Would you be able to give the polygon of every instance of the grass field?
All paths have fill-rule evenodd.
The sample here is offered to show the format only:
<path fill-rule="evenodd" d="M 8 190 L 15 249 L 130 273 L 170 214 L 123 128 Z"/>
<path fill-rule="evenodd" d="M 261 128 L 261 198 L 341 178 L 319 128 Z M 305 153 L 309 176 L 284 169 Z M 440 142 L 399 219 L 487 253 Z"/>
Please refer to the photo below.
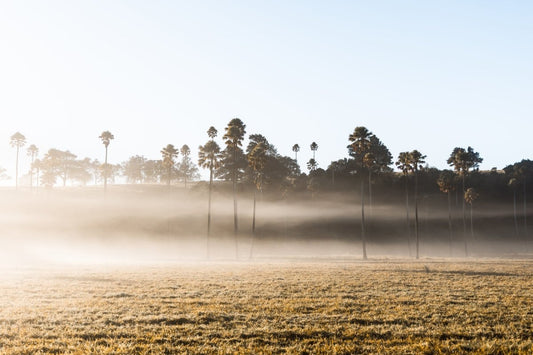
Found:
<path fill-rule="evenodd" d="M 298 353 L 320 354 L 383 353 L 463 353 L 496 354 L 504 353 L 533 354 L 533 260 L 465 260 L 453 262 L 442 260 L 425 260 L 418 263 L 399 260 L 382 260 L 366 262 L 339 260 L 312 262 L 299 260 L 244 263 L 169 264 L 134 266 L 98 266 L 5 268 L 0 279 L 0 354 L 57 353 L 138 354 L 213 353 L 217 354 Z"/>

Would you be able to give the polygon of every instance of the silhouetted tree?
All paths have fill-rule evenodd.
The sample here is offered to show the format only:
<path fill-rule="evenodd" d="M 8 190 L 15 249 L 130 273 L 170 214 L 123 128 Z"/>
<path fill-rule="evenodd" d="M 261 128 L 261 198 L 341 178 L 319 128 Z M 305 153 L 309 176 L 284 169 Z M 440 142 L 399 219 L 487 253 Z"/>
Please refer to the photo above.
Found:
<path fill-rule="evenodd" d="M 210 173 L 209 178 L 208 207 L 207 225 L 206 254 L 208 260 L 210 258 L 209 245 L 210 241 L 211 223 L 211 210 L 212 190 L 214 171 L 219 168 L 221 157 L 222 159 L 220 148 L 218 144 L 213 140 L 217 135 L 217 131 L 212 125 L 207 132 L 210 139 L 204 146 L 200 146 L 198 155 L 199 157 L 198 163 L 200 167 L 209 169 Z"/>
<path fill-rule="evenodd" d="M 449 170 L 445 170 L 441 172 L 437 181 L 440 191 L 447 194 L 448 210 L 448 218 L 449 240 L 449 249 L 450 257 L 452 254 L 453 232 L 452 227 L 451 204 L 451 192 L 455 190 L 455 180 L 454 182 L 455 177 L 453 172 Z"/>
<path fill-rule="evenodd" d="M 315 154 L 318 149 L 318 144 L 316 142 L 312 142 L 310 146 L 310 148 L 313 153 L 313 159 L 315 159 Z"/>
<path fill-rule="evenodd" d="M 314 171 L 318 168 L 318 164 L 314 158 L 311 158 L 307 163 L 307 169 L 308 169 L 310 173 Z"/>
<path fill-rule="evenodd" d="M 225 129 L 225 133 L 223 137 L 226 145 L 226 151 L 233 156 L 232 176 L 234 211 L 234 227 L 235 249 L 235 255 L 238 259 L 238 242 L 237 238 L 238 228 L 237 206 L 236 187 L 239 169 L 237 162 L 237 155 L 244 155 L 241 148 L 243 139 L 244 139 L 246 125 L 238 118 L 235 118 L 230 121 Z"/>
<path fill-rule="evenodd" d="M 423 168 L 424 160 L 427 157 L 419 152 L 420 151 L 414 150 L 410 154 L 410 170 L 414 173 L 415 181 L 414 199 L 415 201 L 415 229 L 416 251 L 416 259 L 419 259 L 419 238 L 420 240 L 419 231 L 418 208 L 418 174 L 419 170 Z"/>
<path fill-rule="evenodd" d="M 35 158 L 36 158 L 39 151 L 36 145 L 32 144 L 28 147 L 27 151 L 27 155 L 30 156 L 31 161 L 30 170 L 30 188 L 33 188 L 33 176 L 34 164 Z"/>
<path fill-rule="evenodd" d="M 256 188 L 254 190 L 253 206 L 252 229 L 252 237 L 250 249 L 250 253 L 249 258 L 252 258 L 253 254 L 253 249 L 255 237 L 256 229 L 256 210 L 257 190 L 262 194 L 263 173 L 267 160 L 267 145 L 263 142 L 258 142 L 248 155 L 248 159 L 249 165 L 252 169 L 254 173 L 254 180 Z"/>
<path fill-rule="evenodd" d="M 144 174 L 144 166 L 147 160 L 144 156 L 135 155 L 135 156 L 130 157 L 127 161 L 122 163 L 122 175 L 126 177 L 128 183 L 143 183 L 144 179 L 145 179 Z"/>
<path fill-rule="evenodd" d="M 480 196 L 474 188 L 468 188 L 464 195 L 464 198 L 466 202 L 470 205 L 470 220 L 471 238 L 474 239 L 474 234 L 473 213 L 473 202 Z"/>
<path fill-rule="evenodd" d="M 408 244 L 409 256 L 411 256 L 411 238 L 410 219 L 409 196 L 409 182 L 408 184 L 409 177 L 409 173 L 411 170 L 411 157 L 409 152 L 400 152 L 397 160 L 395 164 L 402 172 L 404 178 L 405 184 L 405 193 L 406 215 L 407 238 Z"/>
<path fill-rule="evenodd" d="M 364 184 L 365 178 L 363 177 L 364 165 L 364 157 L 369 150 L 371 145 L 370 138 L 372 134 L 367 128 L 363 127 L 356 127 L 353 132 L 349 137 L 350 144 L 349 149 L 359 156 L 360 158 L 358 169 L 358 173 L 361 173 L 360 181 L 361 185 L 361 230 L 363 249 L 363 259 L 367 261 L 366 240 L 366 225 L 365 227 L 364 198 L 365 191 Z"/>
<path fill-rule="evenodd" d="M 105 157 L 103 169 L 104 175 L 103 174 L 104 180 L 104 191 L 106 194 L 107 190 L 107 180 L 109 172 L 108 161 L 108 147 L 110 143 L 110 141 L 114 139 L 114 135 L 109 131 L 103 131 L 99 137 L 102 141 L 105 147 Z"/>
<path fill-rule="evenodd" d="M 294 144 L 292 148 L 292 150 L 295 154 L 295 160 L 297 163 L 297 157 L 298 153 L 300 150 L 300 148 L 298 144 Z"/>
<path fill-rule="evenodd" d="M 180 152 L 182 156 L 182 159 L 178 166 L 178 176 L 183 180 L 185 189 L 187 186 L 187 181 L 191 181 L 197 179 L 199 176 L 198 169 L 195 165 L 190 158 L 190 148 L 186 144 L 181 147 Z"/>
<path fill-rule="evenodd" d="M 465 178 L 471 169 L 477 169 L 479 165 L 483 160 L 478 153 L 474 151 L 472 147 L 469 146 L 466 150 L 462 148 L 455 147 L 447 161 L 448 165 L 452 166 L 457 174 L 461 177 L 462 185 L 462 190 L 463 196 L 466 191 L 465 182 Z M 465 251 L 465 256 L 468 256 L 468 246 L 466 232 L 466 218 L 465 201 L 463 197 L 462 202 L 463 228 L 464 245 Z"/>
<path fill-rule="evenodd" d="M 172 173 L 175 168 L 175 159 L 178 155 L 178 150 L 171 144 L 169 144 L 161 150 L 162 158 L 162 165 L 165 170 L 166 170 L 167 178 L 167 184 L 169 187 L 172 179 Z"/>
<path fill-rule="evenodd" d="M 17 132 L 11 136 L 10 140 L 10 144 L 11 146 L 16 148 L 16 168 L 15 185 L 17 189 L 18 187 L 18 178 L 19 156 L 19 152 L 20 148 L 24 146 L 26 143 L 26 137 L 19 132 Z"/>

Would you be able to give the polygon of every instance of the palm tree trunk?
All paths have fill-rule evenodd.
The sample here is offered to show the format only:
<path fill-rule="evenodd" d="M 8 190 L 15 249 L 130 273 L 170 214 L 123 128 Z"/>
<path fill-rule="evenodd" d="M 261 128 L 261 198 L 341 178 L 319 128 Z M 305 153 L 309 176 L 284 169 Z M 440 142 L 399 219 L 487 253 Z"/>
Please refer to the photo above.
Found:
<path fill-rule="evenodd" d="M 361 175 L 361 228 L 362 236 L 363 256 L 363 260 L 367 260 L 366 242 L 365 227 L 365 213 L 364 206 L 365 208 L 364 201 L 364 191 L 365 193 L 364 184 L 364 179 Z"/>
<path fill-rule="evenodd" d="M 526 185 L 526 180 L 527 176 L 524 174 L 524 245 L 526 248 L 527 250 L 527 241 L 529 237 L 528 235 L 527 228 L 527 204 Z"/>
<path fill-rule="evenodd" d="M 254 190 L 253 207 L 252 227 L 252 234 L 250 250 L 249 259 L 252 259 L 253 255 L 253 250 L 255 237 L 256 219 L 256 195 L 257 189 Z"/>
<path fill-rule="evenodd" d="M 471 239 L 474 240 L 474 233 L 473 216 L 473 202 L 471 202 L 470 205 L 470 223 L 471 235 Z"/>
<path fill-rule="evenodd" d="M 236 188 L 236 151 L 237 147 L 235 143 L 233 149 L 234 150 L 233 169 L 233 194 L 234 216 L 234 231 L 235 253 L 235 258 L 238 259 L 238 226 L 237 209 Z"/>
<path fill-rule="evenodd" d="M 373 207 L 372 190 L 372 172 L 370 168 L 369 169 L 369 186 L 368 191 L 369 189 L 369 202 L 371 218 L 373 215 Z"/>
<path fill-rule="evenodd" d="M 213 172 L 213 162 L 211 158 L 210 173 L 210 177 L 208 195 L 208 209 L 207 224 L 207 228 L 206 249 L 206 256 L 209 261 L 210 258 L 210 249 L 209 251 L 210 244 L 211 222 L 211 202 L 212 194 Z"/>
<path fill-rule="evenodd" d="M 463 234 L 464 244 L 465 256 L 468 257 L 468 245 L 467 241 L 466 222 L 465 199 L 464 197 L 465 191 L 465 176 L 463 172 L 462 181 L 462 195 L 463 193 L 462 200 L 462 207 L 463 227 Z"/>
<path fill-rule="evenodd" d="M 416 259 L 419 259 L 419 231 L 418 210 L 418 175 L 416 169 L 415 172 L 415 232 L 416 252 Z"/>
<path fill-rule="evenodd" d="M 451 199 L 450 192 L 448 189 L 448 195 L 447 193 L 448 201 L 448 218 L 449 238 L 449 256 L 451 257 L 453 254 L 453 248 L 452 250 L 453 244 L 453 238 L 452 225 L 451 206 Z"/>
<path fill-rule="evenodd" d="M 515 236 L 518 240 L 519 235 L 519 231 L 517 215 L 517 208 L 516 193 L 516 189 L 513 189 L 513 212 L 514 222 L 515 232 Z"/>
<path fill-rule="evenodd" d="M 108 168 L 107 164 L 108 158 L 108 148 L 106 145 L 105 150 L 105 155 L 104 172 L 104 193 L 107 193 L 107 182 Z"/>
<path fill-rule="evenodd" d="M 410 237 L 411 239 L 410 228 L 410 223 L 409 202 L 408 181 L 408 177 L 409 176 L 405 175 L 405 182 L 406 202 L 406 219 L 407 237 L 408 247 L 409 257 L 413 256 L 412 255 L 411 248 L 411 242 Z"/>
<path fill-rule="evenodd" d="M 16 189 L 18 189 L 18 174 L 19 158 L 19 147 L 17 144 L 16 157 L 16 180 L 15 178 Z"/>

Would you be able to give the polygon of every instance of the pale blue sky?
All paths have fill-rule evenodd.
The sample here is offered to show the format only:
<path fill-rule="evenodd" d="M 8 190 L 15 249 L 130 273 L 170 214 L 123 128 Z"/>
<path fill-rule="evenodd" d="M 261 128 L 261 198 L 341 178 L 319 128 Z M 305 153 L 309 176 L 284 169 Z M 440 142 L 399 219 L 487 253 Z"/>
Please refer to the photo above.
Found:
<path fill-rule="evenodd" d="M 97 136 L 108 129 L 117 137 L 110 147 L 110 162 L 118 163 L 137 153 L 157 160 L 162 146 L 189 144 L 196 160 L 197 146 L 207 140 L 206 130 L 213 124 L 221 134 L 229 119 L 239 116 L 247 125 L 247 133 L 262 133 L 283 153 L 292 156 L 291 146 L 297 142 L 302 148 L 298 161 L 302 163 L 311 157 L 310 142 L 318 142 L 317 160 L 324 169 L 330 162 L 347 156 L 348 136 L 356 126 L 366 126 L 387 145 L 395 157 L 401 151 L 417 149 L 427 155 L 428 164 L 442 168 L 453 147 L 472 145 L 485 160 L 481 168 L 499 167 L 532 156 L 533 108 L 533 1 L 115 1 L 14 1 L 0 1 L 0 143 L 0 164 L 14 176 L 14 150 L 9 145 L 9 137 L 18 130 L 44 152 L 50 148 L 68 149 L 80 157 L 103 158 L 103 147 Z M 24 171 L 28 159 L 24 157 L 22 163 Z"/>

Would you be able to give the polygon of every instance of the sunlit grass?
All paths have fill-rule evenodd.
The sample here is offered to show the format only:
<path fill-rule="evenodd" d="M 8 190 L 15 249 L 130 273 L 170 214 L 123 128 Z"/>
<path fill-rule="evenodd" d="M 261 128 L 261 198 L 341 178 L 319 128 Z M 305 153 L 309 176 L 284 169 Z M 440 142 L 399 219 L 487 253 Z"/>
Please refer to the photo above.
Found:
<path fill-rule="evenodd" d="M 426 261 L 422 263 L 378 261 L 374 262 L 274 263 L 261 262 L 251 263 L 174 264 L 145 267 L 89 267 L 4 270 L 0 279 L 2 307 L 0 311 L 0 353 L 26 354 L 41 353 L 155 354 L 166 353 L 339 353 L 432 353 L 471 352 L 483 354 L 512 353 L 529 354 L 533 349 L 533 261 L 467 261 L 456 263 Z"/>

